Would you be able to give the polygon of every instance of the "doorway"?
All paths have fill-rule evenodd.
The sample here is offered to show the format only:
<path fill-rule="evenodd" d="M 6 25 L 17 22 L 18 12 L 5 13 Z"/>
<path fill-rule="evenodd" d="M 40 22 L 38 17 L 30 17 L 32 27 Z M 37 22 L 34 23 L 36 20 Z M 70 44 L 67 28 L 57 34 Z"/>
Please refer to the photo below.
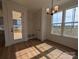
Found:
<path fill-rule="evenodd" d="M 5 45 L 5 39 L 4 28 L 3 15 L 3 10 L 2 5 L 2 1 L 0 0 L 0 47 L 4 47 Z"/>

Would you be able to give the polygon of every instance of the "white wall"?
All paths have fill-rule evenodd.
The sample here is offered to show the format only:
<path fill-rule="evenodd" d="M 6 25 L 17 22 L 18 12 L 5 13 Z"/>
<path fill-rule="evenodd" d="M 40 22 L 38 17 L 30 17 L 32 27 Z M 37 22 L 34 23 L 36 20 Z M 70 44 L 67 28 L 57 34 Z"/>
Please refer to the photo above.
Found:
<path fill-rule="evenodd" d="M 43 8 L 39 10 L 34 13 L 34 21 L 35 19 L 34 24 L 35 31 L 34 31 L 36 35 L 36 37 L 42 41 L 46 39 L 47 37 L 47 33 L 46 35 L 47 31 L 47 26 L 46 28 L 47 24 L 47 18 L 46 17 L 47 15 L 45 11 L 45 8 Z"/>
<path fill-rule="evenodd" d="M 31 11 L 29 11 L 27 12 L 28 16 L 27 14 L 28 20 L 28 27 L 29 31 L 28 29 L 28 34 L 34 34 L 35 27 L 34 26 L 35 19 L 34 18 L 34 13 Z"/>
<path fill-rule="evenodd" d="M 42 12 L 41 21 L 41 39 L 42 41 L 47 39 L 47 19 L 48 21 L 47 17 L 46 10 L 45 8 L 42 8 Z"/>
<path fill-rule="evenodd" d="M 38 39 L 41 39 L 41 17 L 42 13 L 41 15 L 42 11 L 41 13 L 42 10 L 41 9 L 39 10 L 34 13 L 34 17 L 35 21 L 34 23 L 35 29 L 35 34 Z"/>
<path fill-rule="evenodd" d="M 30 34 L 30 38 L 29 36 L 28 39 L 36 38 L 36 18 L 35 20 L 36 16 L 34 15 L 36 15 L 34 11 L 29 11 L 28 9 L 27 13 L 28 21 L 27 20 L 28 24 L 28 37 Z M 35 36 L 31 36 L 33 34 Z"/>
<path fill-rule="evenodd" d="M 60 9 L 63 10 L 68 9 L 79 5 L 76 4 L 78 4 L 78 0 L 71 0 L 67 2 L 62 5 L 61 5 Z"/>
<path fill-rule="evenodd" d="M 25 8 L 22 6 L 12 1 L 8 0 L 9 1 L 3 0 L 2 0 L 3 6 L 3 12 L 4 18 L 4 22 L 5 36 L 5 46 L 7 46 L 17 43 L 24 41 L 27 41 L 28 39 L 27 34 L 28 34 L 27 30 L 28 32 L 27 25 L 27 12 L 26 8 Z M 11 13 L 12 15 L 12 10 L 21 11 L 23 16 L 22 17 L 23 32 L 23 39 L 19 40 L 13 40 L 13 33 L 11 31 L 13 25 L 12 24 L 12 17 Z"/>

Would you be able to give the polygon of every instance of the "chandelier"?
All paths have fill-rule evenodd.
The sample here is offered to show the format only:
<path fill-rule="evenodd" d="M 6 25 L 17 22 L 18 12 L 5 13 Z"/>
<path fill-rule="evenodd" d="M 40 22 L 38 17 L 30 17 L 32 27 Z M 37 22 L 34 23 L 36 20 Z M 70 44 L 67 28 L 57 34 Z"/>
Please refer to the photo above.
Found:
<path fill-rule="evenodd" d="M 52 1 L 52 8 L 46 8 L 46 13 L 50 15 L 52 15 L 57 12 L 59 11 L 59 5 L 58 4 L 53 7 L 53 0 Z M 57 1 L 58 3 L 58 0 Z"/>

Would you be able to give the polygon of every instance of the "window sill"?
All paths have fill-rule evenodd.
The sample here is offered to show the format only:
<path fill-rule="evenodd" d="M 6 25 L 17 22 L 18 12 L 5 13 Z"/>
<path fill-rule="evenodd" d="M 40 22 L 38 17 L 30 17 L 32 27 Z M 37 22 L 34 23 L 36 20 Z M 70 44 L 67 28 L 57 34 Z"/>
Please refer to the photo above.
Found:
<path fill-rule="evenodd" d="M 74 37 L 67 35 L 55 34 L 50 34 L 52 35 L 64 37 L 68 38 L 77 39 L 79 38 L 75 37 Z"/>
<path fill-rule="evenodd" d="M 78 37 L 75 37 L 67 35 L 63 35 L 63 37 L 71 38 L 78 39 Z"/>

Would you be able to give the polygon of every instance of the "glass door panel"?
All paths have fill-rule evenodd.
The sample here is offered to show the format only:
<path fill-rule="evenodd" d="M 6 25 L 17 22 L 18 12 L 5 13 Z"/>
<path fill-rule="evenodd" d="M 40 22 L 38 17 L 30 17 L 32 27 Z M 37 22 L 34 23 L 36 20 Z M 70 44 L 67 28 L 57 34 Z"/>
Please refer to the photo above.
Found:
<path fill-rule="evenodd" d="M 13 28 L 12 27 L 13 36 L 14 40 L 17 40 L 22 39 L 22 13 L 21 12 L 13 11 L 12 12 L 12 16 Z"/>

